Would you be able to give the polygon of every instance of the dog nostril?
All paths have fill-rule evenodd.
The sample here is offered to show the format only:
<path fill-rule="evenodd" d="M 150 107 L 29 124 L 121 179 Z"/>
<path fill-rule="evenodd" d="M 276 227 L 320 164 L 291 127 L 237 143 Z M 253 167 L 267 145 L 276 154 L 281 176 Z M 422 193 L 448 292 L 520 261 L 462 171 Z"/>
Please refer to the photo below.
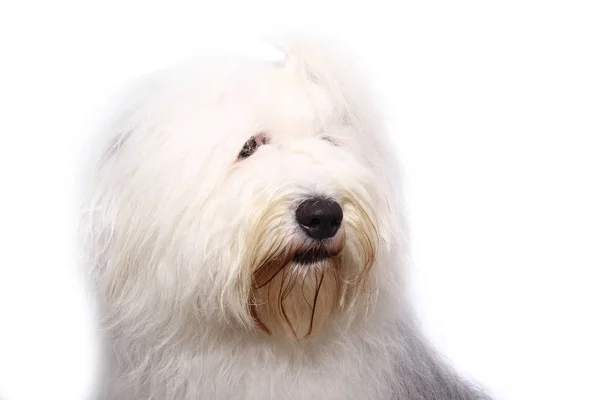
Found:
<path fill-rule="evenodd" d="M 299 205 L 296 211 L 296 218 L 301 229 L 310 237 L 316 239 L 325 239 L 335 236 L 341 225 L 343 217 L 343 212 L 340 205 L 335 201 L 323 198 L 312 198 L 304 201 Z"/>

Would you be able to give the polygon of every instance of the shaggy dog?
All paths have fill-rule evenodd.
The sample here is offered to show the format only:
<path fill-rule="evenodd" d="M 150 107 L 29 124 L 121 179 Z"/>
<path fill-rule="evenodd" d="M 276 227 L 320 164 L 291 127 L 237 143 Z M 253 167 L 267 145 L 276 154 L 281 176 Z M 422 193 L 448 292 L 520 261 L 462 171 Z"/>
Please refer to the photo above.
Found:
<path fill-rule="evenodd" d="M 116 118 L 104 129 L 106 144 L 95 167 L 83 215 L 86 250 L 110 351 L 99 398 L 114 400 L 296 399 L 301 400 L 334 399 L 470 400 L 488 398 L 484 393 L 460 379 L 431 349 L 419 332 L 403 288 L 407 249 L 398 170 L 389 139 L 366 88 L 361 85 L 349 63 L 319 46 L 293 44 L 283 47 L 287 57 L 279 63 L 236 56 L 212 62 L 193 63 L 147 76 L 130 93 Z"/>

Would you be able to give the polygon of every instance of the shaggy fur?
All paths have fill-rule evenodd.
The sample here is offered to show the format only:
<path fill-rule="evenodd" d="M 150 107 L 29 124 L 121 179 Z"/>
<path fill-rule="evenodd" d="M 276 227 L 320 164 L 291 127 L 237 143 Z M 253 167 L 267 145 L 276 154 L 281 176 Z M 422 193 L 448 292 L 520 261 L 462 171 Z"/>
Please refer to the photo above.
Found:
<path fill-rule="evenodd" d="M 301 400 L 334 399 L 470 400 L 488 397 L 456 376 L 422 339 L 405 296 L 406 233 L 397 165 L 385 130 L 368 93 L 345 62 L 317 46 L 293 44 L 285 47 L 287 59 L 278 63 L 235 57 L 212 62 L 196 63 L 146 76 L 131 92 L 114 121 L 106 127 L 83 215 L 87 255 L 107 337 L 106 375 L 100 385 L 99 398 L 114 400 L 286 399 Z M 322 241 L 312 240 L 299 229 L 293 213 L 300 202 L 315 195 L 337 201 L 343 209 L 343 222 L 336 236 Z M 301 261 L 309 254 L 321 255 L 317 262 Z"/>

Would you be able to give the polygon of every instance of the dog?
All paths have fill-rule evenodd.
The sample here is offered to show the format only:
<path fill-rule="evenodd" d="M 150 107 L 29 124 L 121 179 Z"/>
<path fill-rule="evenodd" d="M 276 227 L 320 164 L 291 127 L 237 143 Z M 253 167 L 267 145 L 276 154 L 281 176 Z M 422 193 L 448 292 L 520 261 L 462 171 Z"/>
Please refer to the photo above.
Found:
<path fill-rule="evenodd" d="M 430 346 L 418 327 L 405 287 L 408 247 L 399 166 L 370 88 L 345 55 L 315 42 L 290 41 L 278 45 L 285 57 L 276 61 L 237 56 L 189 63 L 142 77 L 123 99 L 117 114 L 102 130 L 102 143 L 89 184 L 82 216 L 86 261 L 99 306 L 107 347 L 106 369 L 99 386 L 99 400 L 241 400 L 276 399 L 305 400 L 470 400 L 490 398 L 481 388 L 460 378 Z"/>

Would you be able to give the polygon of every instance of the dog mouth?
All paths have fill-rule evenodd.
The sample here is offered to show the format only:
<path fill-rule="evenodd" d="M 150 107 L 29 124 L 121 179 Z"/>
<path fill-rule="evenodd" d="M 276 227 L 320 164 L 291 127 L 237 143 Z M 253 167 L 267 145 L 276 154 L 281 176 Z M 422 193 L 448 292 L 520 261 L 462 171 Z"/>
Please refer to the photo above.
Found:
<path fill-rule="evenodd" d="M 298 266 L 318 266 L 325 267 L 330 264 L 337 265 L 333 261 L 343 250 L 345 243 L 345 235 L 337 235 L 334 240 L 314 241 L 311 243 L 298 244 L 289 246 L 287 250 L 262 262 L 254 272 L 253 280 L 254 285 L 260 289 L 269 283 L 289 265 L 294 264 Z"/>
<path fill-rule="evenodd" d="M 334 249 L 328 248 L 324 246 L 315 246 L 317 247 L 312 247 L 305 250 L 296 252 L 293 257 L 294 262 L 305 265 L 307 264 L 311 264 L 326 260 L 336 256 L 340 253 L 341 249 L 339 247 Z"/>

